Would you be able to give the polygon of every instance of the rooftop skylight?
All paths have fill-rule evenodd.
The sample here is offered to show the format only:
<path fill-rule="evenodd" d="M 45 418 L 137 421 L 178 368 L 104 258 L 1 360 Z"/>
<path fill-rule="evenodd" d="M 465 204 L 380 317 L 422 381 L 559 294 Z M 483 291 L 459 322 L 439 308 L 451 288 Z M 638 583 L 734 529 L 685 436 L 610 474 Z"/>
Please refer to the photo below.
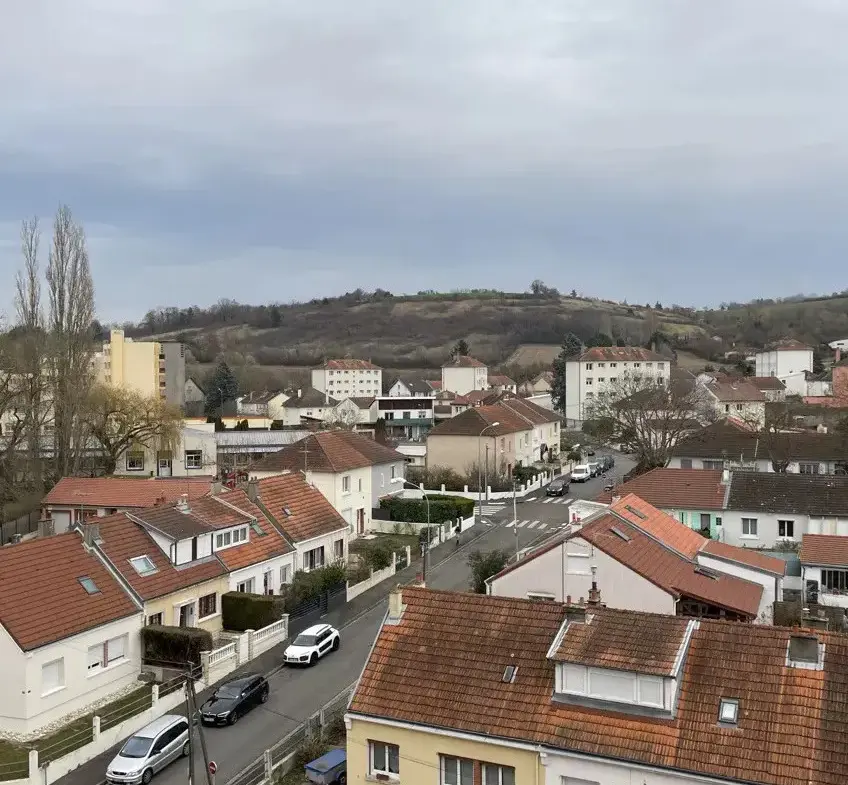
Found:
<path fill-rule="evenodd" d="M 88 594 L 95 594 L 100 592 L 100 591 L 93 579 L 88 576 L 78 577 L 79 582 Z"/>
<path fill-rule="evenodd" d="M 736 699 L 722 698 L 720 702 L 718 719 L 721 724 L 734 725 L 738 724 L 739 701 Z"/>
<path fill-rule="evenodd" d="M 129 561 L 131 565 L 140 576 L 146 576 L 157 572 L 157 568 L 151 558 L 147 555 L 144 555 L 136 557 L 130 558 Z"/>
<path fill-rule="evenodd" d="M 611 533 L 617 536 L 626 542 L 630 542 L 631 538 L 630 536 L 618 528 L 614 526 L 610 528 Z"/>

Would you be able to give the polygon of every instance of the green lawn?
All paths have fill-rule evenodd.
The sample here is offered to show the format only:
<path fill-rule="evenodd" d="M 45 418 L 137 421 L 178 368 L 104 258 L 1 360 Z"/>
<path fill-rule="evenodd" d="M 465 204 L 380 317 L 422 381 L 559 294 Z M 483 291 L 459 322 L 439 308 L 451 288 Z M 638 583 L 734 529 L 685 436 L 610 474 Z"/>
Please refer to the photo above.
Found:
<path fill-rule="evenodd" d="M 105 730 L 118 724 L 152 706 L 152 689 L 150 685 L 144 685 L 121 698 L 101 707 L 96 711 L 74 720 L 60 730 L 26 744 L 18 744 L 0 740 L 0 781 L 26 778 L 28 767 L 28 751 L 32 746 L 39 750 L 39 760 L 40 764 L 57 759 L 91 742 L 93 736 L 92 723 L 95 712 L 101 717 L 101 730 Z"/>

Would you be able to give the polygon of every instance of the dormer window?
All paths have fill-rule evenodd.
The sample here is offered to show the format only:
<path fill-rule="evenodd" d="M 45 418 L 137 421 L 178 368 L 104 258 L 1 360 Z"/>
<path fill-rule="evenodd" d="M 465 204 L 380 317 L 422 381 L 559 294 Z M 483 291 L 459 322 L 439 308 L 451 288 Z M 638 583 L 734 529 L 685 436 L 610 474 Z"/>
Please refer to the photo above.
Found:
<path fill-rule="evenodd" d="M 815 635 L 791 635 L 787 645 L 787 666 L 804 669 L 823 670 L 824 646 Z"/>
<path fill-rule="evenodd" d="M 563 697 L 587 698 L 596 701 L 625 704 L 669 711 L 672 690 L 666 688 L 666 678 L 661 676 L 567 663 L 562 663 L 557 666 L 556 692 Z"/>
<path fill-rule="evenodd" d="M 218 532 L 215 536 L 215 549 L 218 550 L 240 544 L 248 540 L 248 531 L 247 526 L 222 532 Z"/>
<path fill-rule="evenodd" d="M 720 725 L 737 725 L 738 721 L 739 703 L 738 699 L 722 698 L 720 702 L 718 720 Z"/>

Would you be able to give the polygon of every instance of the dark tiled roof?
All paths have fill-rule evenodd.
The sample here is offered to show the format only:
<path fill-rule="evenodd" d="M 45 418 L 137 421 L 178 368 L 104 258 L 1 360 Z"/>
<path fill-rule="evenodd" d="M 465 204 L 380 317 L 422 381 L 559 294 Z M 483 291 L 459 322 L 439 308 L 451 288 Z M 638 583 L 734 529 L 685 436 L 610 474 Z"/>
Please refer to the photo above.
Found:
<path fill-rule="evenodd" d="M 43 499 L 42 504 L 80 507 L 133 508 L 151 507 L 159 503 L 172 503 L 186 493 L 190 499 L 196 499 L 206 495 L 211 491 L 210 479 L 180 478 L 161 479 L 143 478 L 123 478 L 109 477 L 97 478 L 63 477 Z"/>
<path fill-rule="evenodd" d="M 553 411 L 545 408 L 525 399 L 511 398 L 501 402 L 501 405 L 517 413 L 523 417 L 529 420 L 535 425 L 541 425 L 561 421 L 562 417 Z"/>
<path fill-rule="evenodd" d="M 629 346 L 621 347 L 592 347 L 583 352 L 577 359 L 582 362 L 601 362 L 610 361 L 614 362 L 647 361 L 670 362 L 669 358 L 647 349 Z"/>
<path fill-rule="evenodd" d="M 443 364 L 442 368 L 450 368 L 452 367 L 457 368 L 486 367 L 486 365 L 472 357 L 465 355 L 457 355 L 447 362 Z"/>
<path fill-rule="evenodd" d="M 754 385 L 758 389 L 762 391 L 769 390 L 780 391 L 785 390 L 785 385 L 781 380 L 776 377 L 745 377 L 746 381 Z"/>
<path fill-rule="evenodd" d="M 716 382 L 708 385 L 708 390 L 721 402 L 762 402 L 766 400 L 764 393 L 754 385 L 746 382 Z"/>
<path fill-rule="evenodd" d="M 372 396 L 370 397 L 352 397 L 348 398 L 359 408 L 362 409 L 367 409 L 371 407 L 376 399 L 376 398 Z"/>
<path fill-rule="evenodd" d="M 335 359 L 326 361 L 322 367 L 327 370 L 380 370 L 380 368 L 369 361 L 358 359 Z"/>
<path fill-rule="evenodd" d="M 773 343 L 766 347 L 766 351 L 789 351 L 810 350 L 811 347 L 795 339 L 789 338 L 785 338 Z"/>
<path fill-rule="evenodd" d="M 22 650 L 27 651 L 142 612 L 96 554 L 85 549 L 82 539 L 76 531 L 0 547 L 0 622 Z M 90 595 L 79 581 L 85 577 L 91 578 L 98 591 Z"/>
<path fill-rule="evenodd" d="M 531 402 L 522 399 L 512 398 L 490 405 L 483 405 L 469 409 L 438 425 L 429 432 L 429 436 L 478 436 L 483 428 L 494 423 L 499 423 L 494 428 L 488 427 L 483 436 L 494 437 L 531 430 L 536 425 L 561 421 L 560 416 Z"/>
<path fill-rule="evenodd" d="M 350 431 L 337 430 L 318 432 L 261 459 L 254 464 L 252 469 L 256 471 L 307 471 L 337 473 L 379 464 L 403 462 L 404 458 L 400 453 L 362 434 Z"/>
<path fill-rule="evenodd" d="M 515 382 L 509 377 L 505 375 L 493 374 L 489 374 L 487 377 L 488 384 L 491 386 L 514 386 Z"/>
<path fill-rule="evenodd" d="M 696 510 L 723 510 L 726 486 L 722 485 L 722 470 L 679 469 L 659 468 L 640 475 L 616 488 L 615 495 L 620 496 L 634 494 L 655 507 L 663 509 Z M 596 500 L 605 503 L 610 503 L 614 492 L 603 492 Z"/>
<path fill-rule="evenodd" d="M 552 701 L 556 665 L 545 657 L 568 611 L 560 604 L 404 587 L 405 610 L 399 624 L 382 626 L 349 708 L 352 713 L 414 724 L 422 730 L 466 732 L 485 740 L 506 739 L 546 748 L 711 777 L 724 781 L 768 785 L 843 785 L 848 764 L 848 724 L 845 720 L 848 689 L 848 636 L 833 632 L 816 632 L 826 651 L 823 671 L 788 667 L 786 653 L 793 629 L 701 619 L 692 634 L 680 676 L 679 700 L 673 718 L 664 719 Z M 622 613 L 639 619 L 645 629 L 654 630 L 652 615 L 599 609 L 591 624 L 621 626 Z M 721 698 L 739 700 L 739 723 L 733 728 L 717 723 Z M 655 633 L 670 637 L 665 646 L 670 649 L 679 636 L 675 623 L 662 616 Z M 514 683 L 502 681 L 506 665 L 517 666 Z"/>
<path fill-rule="evenodd" d="M 282 405 L 286 408 L 322 408 L 336 406 L 339 401 L 313 388 L 304 391 L 300 397 L 293 397 L 286 400 Z"/>
<path fill-rule="evenodd" d="M 431 394 L 432 390 L 430 383 L 423 379 L 402 376 L 393 381 L 391 387 L 399 380 L 406 388 L 412 394 L 422 393 L 427 395 Z"/>
<path fill-rule="evenodd" d="M 258 481 L 259 502 L 264 510 L 272 516 L 278 528 L 293 542 L 301 542 L 334 532 L 343 532 L 348 529 L 348 524 L 342 516 L 322 494 L 308 483 L 300 472 L 265 478 Z"/>
<path fill-rule="evenodd" d="M 595 618 L 589 616 L 598 613 L 593 609 L 587 609 L 587 623 L 568 623 L 558 647 L 552 654 L 552 660 L 603 668 L 632 671 L 648 674 L 671 676 L 675 671 L 690 621 L 682 617 L 639 613 L 601 608 L 603 623 L 594 624 Z"/>
<path fill-rule="evenodd" d="M 799 558 L 802 564 L 819 566 L 848 567 L 848 537 L 841 535 L 802 534 L 802 545 Z"/>
<path fill-rule="evenodd" d="M 252 391 L 241 397 L 241 404 L 259 404 L 268 403 L 276 397 L 281 394 L 281 390 L 267 391 L 260 392 Z"/>
<path fill-rule="evenodd" d="M 97 519 L 101 540 L 100 547 L 113 566 L 141 598 L 148 601 L 171 593 L 224 575 L 227 571 L 217 557 L 213 556 L 188 566 L 183 566 L 177 569 L 145 530 L 123 513 Z M 156 567 L 156 571 L 148 575 L 140 575 L 132 565 L 130 559 L 146 555 Z"/>
<path fill-rule="evenodd" d="M 792 473 L 758 472 L 732 472 L 727 509 L 736 511 L 792 514 L 831 517 L 848 517 L 848 475 L 815 475 Z"/>

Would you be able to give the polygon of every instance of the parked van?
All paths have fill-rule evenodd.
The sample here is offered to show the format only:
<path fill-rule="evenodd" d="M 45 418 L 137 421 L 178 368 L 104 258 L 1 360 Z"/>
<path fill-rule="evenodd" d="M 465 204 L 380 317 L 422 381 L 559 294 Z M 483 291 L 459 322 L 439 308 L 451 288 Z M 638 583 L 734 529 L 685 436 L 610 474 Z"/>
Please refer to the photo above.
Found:
<path fill-rule="evenodd" d="M 578 482 L 584 482 L 588 480 L 592 477 L 590 466 L 587 464 L 582 464 L 572 468 L 571 475 L 571 481 Z"/>
<path fill-rule="evenodd" d="M 127 740 L 116 757 L 112 760 L 107 769 L 106 780 L 109 785 L 148 785 L 153 776 L 175 760 L 189 754 L 189 723 L 186 718 L 180 715 L 163 715 L 137 732 Z"/>

